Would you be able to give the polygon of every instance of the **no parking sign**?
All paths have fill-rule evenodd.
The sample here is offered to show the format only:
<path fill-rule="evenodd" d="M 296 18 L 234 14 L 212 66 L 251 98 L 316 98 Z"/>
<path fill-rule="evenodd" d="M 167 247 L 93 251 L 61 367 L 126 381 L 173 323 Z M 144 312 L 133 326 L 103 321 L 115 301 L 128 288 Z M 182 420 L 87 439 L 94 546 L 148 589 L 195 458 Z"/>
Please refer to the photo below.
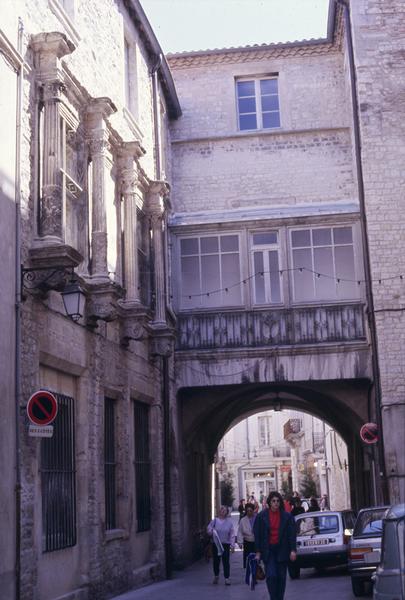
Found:
<path fill-rule="evenodd" d="M 378 428 L 376 423 L 365 423 L 360 430 L 360 436 L 363 442 L 367 444 L 373 444 L 377 443 L 378 439 Z"/>
<path fill-rule="evenodd" d="M 53 433 L 53 426 L 49 425 L 53 422 L 57 415 L 58 409 L 58 404 L 54 395 L 50 392 L 46 390 L 39 390 L 30 397 L 27 404 L 27 415 L 32 424 L 29 430 L 29 435 L 41 437 L 51 437 Z"/>

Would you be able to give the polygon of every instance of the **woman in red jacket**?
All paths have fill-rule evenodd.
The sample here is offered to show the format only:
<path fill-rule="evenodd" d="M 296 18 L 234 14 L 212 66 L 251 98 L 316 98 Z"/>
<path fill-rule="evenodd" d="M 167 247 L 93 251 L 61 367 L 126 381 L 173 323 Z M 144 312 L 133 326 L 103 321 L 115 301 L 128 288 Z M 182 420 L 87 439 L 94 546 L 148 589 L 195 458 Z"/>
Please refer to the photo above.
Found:
<path fill-rule="evenodd" d="M 271 600 L 283 600 L 285 591 L 288 561 L 296 561 L 296 528 L 294 516 L 285 511 L 282 496 L 277 492 L 271 492 L 267 501 L 269 509 L 261 511 L 255 520 L 254 529 L 256 559 L 264 561 L 267 586 Z"/>

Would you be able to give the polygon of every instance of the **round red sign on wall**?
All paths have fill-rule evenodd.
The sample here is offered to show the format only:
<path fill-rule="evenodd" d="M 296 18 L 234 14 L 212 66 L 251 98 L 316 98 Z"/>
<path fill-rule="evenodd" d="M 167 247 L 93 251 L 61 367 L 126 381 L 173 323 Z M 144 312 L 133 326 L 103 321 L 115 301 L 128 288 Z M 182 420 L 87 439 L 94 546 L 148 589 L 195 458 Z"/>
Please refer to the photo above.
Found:
<path fill-rule="evenodd" d="M 378 440 L 378 429 L 377 424 L 373 423 L 365 423 L 360 430 L 360 436 L 363 442 L 370 444 L 375 444 Z"/>
<path fill-rule="evenodd" d="M 57 415 L 58 408 L 57 400 L 53 394 L 45 390 L 41 390 L 34 393 L 29 399 L 27 405 L 27 411 L 28 417 L 33 424 L 43 426 L 48 425 L 53 422 Z"/>

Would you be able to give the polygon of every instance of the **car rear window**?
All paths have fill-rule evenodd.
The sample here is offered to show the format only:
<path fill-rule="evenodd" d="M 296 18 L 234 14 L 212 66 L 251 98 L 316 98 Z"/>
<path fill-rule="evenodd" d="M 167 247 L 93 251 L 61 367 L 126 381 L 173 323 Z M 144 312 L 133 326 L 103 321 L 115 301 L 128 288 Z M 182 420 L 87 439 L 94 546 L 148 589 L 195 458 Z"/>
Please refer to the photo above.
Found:
<path fill-rule="evenodd" d="M 362 535 L 377 536 L 381 536 L 383 528 L 382 520 L 385 513 L 386 509 L 380 509 L 378 510 L 368 511 L 360 513 L 357 518 L 354 530 L 354 535 L 357 536 Z"/>
<path fill-rule="evenodd" d="M 328 516 L 304 517 L 298 520 L 297 521 L 297 534 L 301 536 L 310 536 L 318 534 L 324 534 L 337 533 L 339 530 L 339 523 L 336 515 L 326 515 Z"/>

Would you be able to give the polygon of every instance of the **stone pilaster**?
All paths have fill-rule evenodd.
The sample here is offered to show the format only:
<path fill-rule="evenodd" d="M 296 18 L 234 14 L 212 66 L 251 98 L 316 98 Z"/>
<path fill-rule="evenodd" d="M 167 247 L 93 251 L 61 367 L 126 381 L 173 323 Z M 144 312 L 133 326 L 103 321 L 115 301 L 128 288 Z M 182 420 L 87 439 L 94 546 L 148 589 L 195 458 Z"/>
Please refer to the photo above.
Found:
<path fill-rule="evenodd" d="M 31 46 L 35 54 L 36 78 L 42 92 L 43 110 L 43 136 L 41 197 L 40 206 L 40 236 L 50 243 L 62 243 L 64 239 L 63 222 L 64 211 L 61 169 L 62 163 L 60 132 L 60 122 L 59 105 L 64 85 L 63 74 L 60 61 L 62 57 L 71 53 L 76 47 L 61 33 L 53 32 L 51 33 L 39 33 L 32 37 Z"/>
<path fill-rule="evenodd" d="M 122 144 L 119 154 L 119 175 L 121 196 L 124 207 L 124 234 L 125 246 L 124 250 L 125 270 L 125 279 L 126 297 L 123 303 L 127 308 L 139 306 L 140 302 L 138 266 L 137 216 L 137 204 L 138 172 L 135 159 L 140 153 L 140 147 L 138 142 L 128 142 Z"/>
<path fill-rule="evenodd" d="M 165 198 L 169 190 L 168 185 L 164 182 L 157 181 L 151 183 L 148 196 L 148 210 L 151 218 L 153 247 L 154 271 L 155 307 L 154 325 L 159 325 L 166 326 L 166 304 L 165 299 L 166 295 L 165 288 L 165 264 L 163 234 L 163 228 L 165 212 Z"/>
<path fill-rule="evenodd" d="M 109 281 L 107 261 L 107 233 L 106 210 L 107 179 L 111 166 L 109 151 L 109 136 L 105 119 L 117 110 L 109 98 L 96 98 L 91 101 L 87 111 L 87 118 L 86 127 L 92 165 L 92 221 L 91 244 L 91 277 L 94 282 L 105 282 Z"/>

